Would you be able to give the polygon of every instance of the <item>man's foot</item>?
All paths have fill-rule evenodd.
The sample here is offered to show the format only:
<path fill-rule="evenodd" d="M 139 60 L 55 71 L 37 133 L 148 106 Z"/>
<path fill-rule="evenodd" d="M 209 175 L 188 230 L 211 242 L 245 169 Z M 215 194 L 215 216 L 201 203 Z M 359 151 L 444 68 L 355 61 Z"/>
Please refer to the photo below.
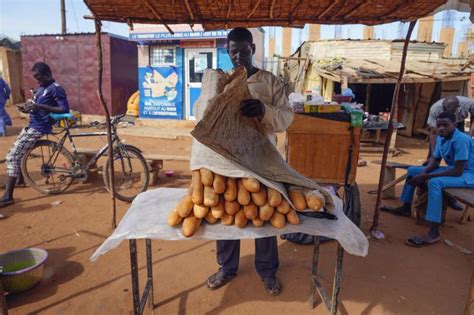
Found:
<path fill-rule="evenodd" d="M 206 282 L 207 287 L 211 290 L 215 290 L 223 286 L 229 282 L 234 278 L 236 277 L 236 274 L 226 274 L 221 270 L 216 273 L 212 275 L 207 279 L 207 284 Z"/>
<path fill-rule="evenodd" d="M 406 207 L 407 206 L 403 205 L 402 206 L 394 208 L 392 207 L 388 207 L 384 206 L 380 208 L 381 211 L 389 213 L 394 215 L 406 217 L 410 217 L 411 215 L 411 209 Z"/>
<path fill-rule="evenodd" d="M 270 295 L 275 296 L 279 295 L 281 291 L 281 286 L 276 278 L 263 278 L 262 280 L 264 284 L 265 289 Z"/>
<path fill-rule="evenodd" d="M 405 241 L 406 245 L 414 247 L 422 247 L 434 244 L 440 241 L 440 236 L 433 237 L 428 234 L 429 235 L 418 236 L 414 236 Z"/>
<path fill-rule="evenodd" d="M 464 210 L 464 208 L 456 199 L 450 198 L 448 200 L 448 206 L 452 208 L 453 210 L 460 211 Z"/>
<path fill-rule="evenodd" d="M 0 200 L 0 208 L 4 208 L 13 204 L 14 204 L 14 199 L 6 199 L 4 200 Z"/>

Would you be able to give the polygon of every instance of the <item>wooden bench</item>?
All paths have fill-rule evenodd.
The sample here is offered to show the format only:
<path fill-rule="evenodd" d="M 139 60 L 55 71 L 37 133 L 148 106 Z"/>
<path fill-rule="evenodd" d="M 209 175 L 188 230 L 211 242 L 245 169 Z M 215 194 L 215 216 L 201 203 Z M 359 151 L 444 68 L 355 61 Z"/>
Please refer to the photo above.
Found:
<path fill-rule="evenodd" d="M 172 155 L 163 154 L 147 153 L 142 153 L 142 154 L 146 161 L 149 169 L 149 174 L 150 178 L 149 185 L 152 186 L 156 185 L 158 180 L 159 172 L 163 167 L 163 161 L 177 161 L 190 162 L 190 156 Z M 78 157 L 83 163 L 87 163 L 91 158 L 99 152 L 99 150 L 93 149 L 77 148 Z M 107 157 L 107 152 L 103 155 Z"/>
<path fill-rule="evenodd" d="M 470 219 L 471 212 L 474 205 L 474 189 L 464 188 L 447 188 L 443 190 L 442 220 L 442 224 L 445 222 L 446 214 L 448 206 L 448 197 L 457 200 L 462 203 L 466 206 L 462 213 L 459 224 L 463 224 Z M 417 224 L 422 224 L 425 216 L 428 197 L 427 193 L 426 188 L 422 189 L 418 188 L 417 193 L 418 196 L 413 205 L 415 210 L 414 214 L 417 222 Z"/>
<path fill-rule="evenodd" d="M 407 176 L 407 173 L 397 178 L 396 177 L 396 169 L 407 169 L 412 165 L 387 161 L 385 168 L 384 185 L 382 190 L 383 194 L 382 195 L 382 199 L 395 199 L 395 186 L 399 183 L 405 180 Z M 377 190 L 372 190 L 374 191 L 369 191 L 369 194 L 377 194 Z M 372 161 L 376 164 L 381 164 L 381 161 Z"/>
<path fill-rule="evenodd" d="M 443 190 L 443 195 L 449 197 L 453 198 L 466 205 L 461 216 L 459 224 L 462 224 L 471 219 L 470 217 L 472 213 L 471 213 L 474 207 L 474 189 L 464 188 L 448 188 Z M 443 208 L 443 211 L 446 212 L 446 203 Z"/>

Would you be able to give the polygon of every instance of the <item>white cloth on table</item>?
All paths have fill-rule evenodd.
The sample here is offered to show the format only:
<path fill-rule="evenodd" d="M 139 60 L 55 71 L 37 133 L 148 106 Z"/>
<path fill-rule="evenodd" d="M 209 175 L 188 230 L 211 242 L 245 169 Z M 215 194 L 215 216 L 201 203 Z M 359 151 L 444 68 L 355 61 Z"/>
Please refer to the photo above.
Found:
<path fill-rule="evenodd" d="M 360 256 L 366 256 L 368 252 L 368 240 L 361 230 L 346 217 L 342 210 L 342 202 L 338 197 L 333 196 L 336 207 L 334 212 L 338 220 L 317 219 L 304 216 L 300 216 L 301 223 L 297 225 L 288 224 L 282 229 L 273 228 L 269 222 L 262 227 L 254 227 L 250 221 L 246 228 L 241 229 L 234 226 L 228 226 L 218 223 L 212 225 L 203 223 L 195 234 L 190 238 L 184 237 L 181 232 L 181 225 L 174 227 L 167 226 L 167 218 L 169 213 L 186 193 L 187 189 L 175 188 L 157 188 L 138 195 L 112 235 L 94 252 L 90 259 L 94 261 L 100 256 L 119 245 L 125 239 L 146 239 L 179 240 L 190 239 L 194 240 L 243 239 L 252 239 L 298 232 L 332 238 L 337 240 L 348 253 Z"/>

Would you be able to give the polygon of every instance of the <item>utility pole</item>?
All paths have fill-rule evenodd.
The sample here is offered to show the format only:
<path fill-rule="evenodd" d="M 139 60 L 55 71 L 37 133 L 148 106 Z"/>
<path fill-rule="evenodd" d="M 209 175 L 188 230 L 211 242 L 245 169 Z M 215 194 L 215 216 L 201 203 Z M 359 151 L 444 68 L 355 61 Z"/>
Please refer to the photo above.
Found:
<path fill-rule="evenodd" d="M 61 18 L 61 32 L 62 34 L 66 34 L 66 15 L 65 4 L 65 0 L 60 0 Z"/>

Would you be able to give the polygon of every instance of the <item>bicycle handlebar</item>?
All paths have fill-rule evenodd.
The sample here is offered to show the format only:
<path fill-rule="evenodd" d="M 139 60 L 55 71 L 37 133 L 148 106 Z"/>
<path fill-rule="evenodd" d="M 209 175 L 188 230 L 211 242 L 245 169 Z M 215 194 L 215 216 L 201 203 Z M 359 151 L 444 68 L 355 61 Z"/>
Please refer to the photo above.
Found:
<path fill-rule="evenodd" d="M 121 119 L 126 116 L 125 112 L 124 114 L 121 114 L 111 117 L 111 125 L 115 125 L 120 122 Z"/>

